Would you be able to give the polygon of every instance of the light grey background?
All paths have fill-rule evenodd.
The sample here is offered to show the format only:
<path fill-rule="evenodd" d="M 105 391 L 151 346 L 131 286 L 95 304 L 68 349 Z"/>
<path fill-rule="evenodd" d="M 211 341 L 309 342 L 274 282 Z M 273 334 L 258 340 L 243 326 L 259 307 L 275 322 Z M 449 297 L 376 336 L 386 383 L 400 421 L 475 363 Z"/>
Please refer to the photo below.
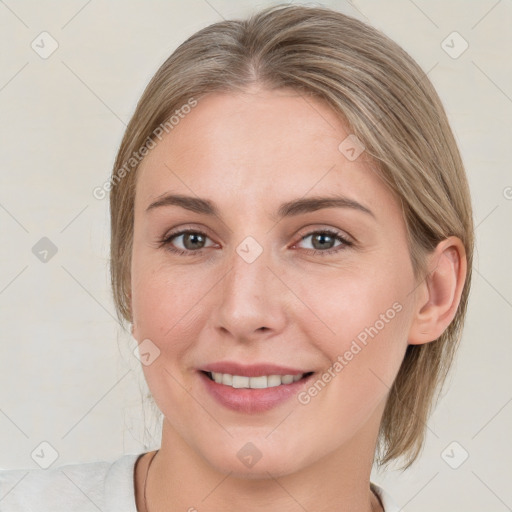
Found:
<path fill-rule="evenodd" d="M 146 84 L 163 60 L 185 39 L 200 28 L 224 18 L 243 17 L 259 7 L 275 3 L 226 0 L 157 1 L 9 1 L 0 2 L 0 121 L 1 125 L 0 250 L 0 377 L 0 468 L 38 468 L 31 453 L 52 453 L 45 440 L 59 454 L 53 465 L 117 458 L 122 453 L 147 451 L 159 445 L 151 436 L 150 410 L 141 408 L 141 393 L 146 390 L 138 360 L 131 354 L 137 343 L 120 331 L 115 319 L 107 269 L 109 237 L 108 200 L 95 200 L 91 190 L 107 180 L 125 127 Z M 474 279 L 465 334 L 447 389 L 428 424 L 428 439 L 420 460 L 407 472 L 374 473 L 373 480 L 383 485 L 405 511 L 512 511 L 511 463 L 512 388 L 511 383 L 512 282 L 510 275 L 512 200 L 511 146 L 512 120 L 512 70 L 510 60 L 512 45 L 512 1 L 359 0 L 352 3 L 327 1 L 322 4 L 366 20 L 403 46 L 428 73 L 444 103 L 464 159 L 473 195 L 477 240 Z M 35 244 L 45 236 L 58 248 L 54 257 L 45 251 Z M 59 45 L 48 57 L 53 38 Z"/>

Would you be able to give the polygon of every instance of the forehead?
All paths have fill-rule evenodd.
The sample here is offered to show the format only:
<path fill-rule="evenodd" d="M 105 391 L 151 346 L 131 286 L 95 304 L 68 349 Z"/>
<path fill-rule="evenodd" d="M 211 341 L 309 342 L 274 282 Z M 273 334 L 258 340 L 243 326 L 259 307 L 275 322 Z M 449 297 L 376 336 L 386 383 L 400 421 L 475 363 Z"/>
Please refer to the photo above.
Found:
<path fill-rule="evenodd" d="M 202 98 L 156 146 L 145 158 L 138 171 L 137 200 L 145 203 L 168 191 L 204 196 L 231 197 L 243 195 L 246 202 L 260 203 L 280 199 L 336 191 L 362 201 L 370 202 L 376 199 L 376 195 L 389 194 L 376 174 L 371 170 L 364 152 L 357 160 L 350 161 L 338 147 L 350 134 L 340 116 L 323 101 L 290 89 L 269 90 L 253 89 L 243 93 L 213 93 Z"/>

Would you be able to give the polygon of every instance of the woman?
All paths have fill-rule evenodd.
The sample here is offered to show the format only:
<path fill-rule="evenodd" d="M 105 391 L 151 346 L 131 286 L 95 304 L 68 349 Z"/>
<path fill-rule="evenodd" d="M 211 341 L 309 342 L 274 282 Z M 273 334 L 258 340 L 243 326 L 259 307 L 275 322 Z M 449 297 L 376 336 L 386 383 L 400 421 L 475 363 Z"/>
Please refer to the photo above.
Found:
<path fill-rule="evenodd" d="M 6 510 L 27 510 L 36 502 L 39 510 L 74 510 L 88 505 L 91 509 L 154 512 L 173 510 L 261 510 L 398 511 L 388 494 L 369 480 L 374 459 L 382 465 L 402 459 L 404 469 L 414 462 L 421 448 L 429 411 L 448 371 L 461 334 L 470 286 L 473 240 L 471 201 L 462 162 L 441 102 L 427 77 L 409 56 L 383 34 L 357 20 L 326 8 L 279 5 L 262 11 L 247 20 L 216 23 L 194 34 L 167 59 L 148 85 L 127 128 L 108 185 L 111 202 L 111 267 L 114 298 L 120 318 L 130 323 L 150 391 L 164 418 L 161 447 L 157 452 L 125 455 L 113 463 L 102 462 L 33 471 L 11 491 L 21 472 L 3 472 L 0 479 Z"/>

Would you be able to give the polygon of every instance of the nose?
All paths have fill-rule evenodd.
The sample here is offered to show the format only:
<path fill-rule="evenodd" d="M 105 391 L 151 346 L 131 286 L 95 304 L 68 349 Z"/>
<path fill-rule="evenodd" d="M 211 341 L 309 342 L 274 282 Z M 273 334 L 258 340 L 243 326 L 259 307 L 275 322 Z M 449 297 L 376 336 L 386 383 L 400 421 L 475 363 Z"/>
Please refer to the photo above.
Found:
<path fill-rule="evenodd" d="M 288 320 L 287 316 L 293 294 L 284 282 L 277 277 L 282 273 L 277 269 L 269 251 L 265 249 L 253 262 L 244 251 L 248 246 L 238 247 L 239 252 L 234 250 L 229 259 L 229 269 L 218 286 L 212 318 L 216 330 L 223 336 L 229 335 L 237 341 L 246 341 L 262 338 L 269 338 L 283 331 Z M 251 251 L 255 250 L 255 246 L 249 246 Z"/>

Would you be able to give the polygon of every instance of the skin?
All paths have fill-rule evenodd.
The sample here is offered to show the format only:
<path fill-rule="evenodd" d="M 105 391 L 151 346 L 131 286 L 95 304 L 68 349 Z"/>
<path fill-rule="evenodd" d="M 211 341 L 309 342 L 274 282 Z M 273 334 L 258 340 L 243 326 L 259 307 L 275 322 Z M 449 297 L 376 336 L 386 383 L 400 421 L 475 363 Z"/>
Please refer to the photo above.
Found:
<path fill-rule="evenodd" d="M 466 272 L 463 244 L 455 237 L 444 240 L 428 258 L 429 277 L 418 282 L 413 275 L 402 212 L 397 200 L 370 166 L 365 152 L 352 162 L 337 148 L 350 133 L 328 105 L 290 90 L 269 91 L 257 86 L 242 94 L 209 94 L 147 155 L 138 172 L 131 274 L 132 334 L 139 343 L 148 338 L 160 349 L 160 355 L 143 369 L 151 393 L 164 416 L 161 448 L 153 461 L 147 484 L 148 509 L 154 512 L 167 510 L 230 511 L 368 511 L 382 509 L 368 486 L 377 436 L 389 388 L 399 369 L 408 344 L 432 342 L 445 330 L 455 314 Z M 350 348 L 352 341 L 397 302 L 402 310 L 305 406 L 294 398 L 265 413 L 245 414 L 225 409 L 206 392 L 196 369 L 213 361 L 270 362 L 323 373 Z M 373 215 L 351 208 L 325 208 L 276 221 L 277 208 L 286 200 L 335 194 L 346 196 L 370 209 Z M 219 217 L 192 212 L 175 205 L 146 209 L 166 192 L 210 199 L 219 208 Z M 165 247 L 158 241 L 171 231 L 189 227 L 206 234 L 201 254 L 192 254 L 199 242 L 178 235 Z M 235 250 L 248 235 L 252 236 L 264 250 L 250 265 Z M 139 459 L 135 473 L 137 510 L 145 511 L 142 496 L 143 482 L 151 452 Z M 240 462 L 236 453 L 249 441 L 263 454 L 251 469 Z M 318 250 L 318 230 L 333 228 L 352 243 L 333 253 L 342 243 L 335 238 Z M 177 255 L 168 250 L 172 245 L 193 255 Z"/>

